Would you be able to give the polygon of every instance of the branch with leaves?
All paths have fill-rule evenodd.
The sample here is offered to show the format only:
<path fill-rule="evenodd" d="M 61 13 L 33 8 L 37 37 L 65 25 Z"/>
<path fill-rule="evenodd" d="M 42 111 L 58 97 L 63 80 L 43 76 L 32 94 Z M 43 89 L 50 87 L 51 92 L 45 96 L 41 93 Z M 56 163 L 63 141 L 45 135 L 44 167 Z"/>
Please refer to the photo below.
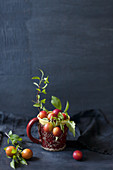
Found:
<path fill-rule="evenodd" d="M 64 110 L 65 111 L 59 112 L 57 117 L 53 117 L 53 120 L 55 120 L 55 122 L 51 120 L 51 121 L 53 125 L 53 127 L 58 126 L 56 125 L 60 125 L 60 127 L 64 134 L 64 124 L 62 124 L 62 121 L 64 121 L 64 117 L 63 117 L 62 113 L 65 113 L 68 119 L 69 115 L 68 112 L 67 112 L 69 108 L 69 103 L 67 100 L 66 105 Z M 54 96 L 52 96 L 51 99 L 51 103 L 56 109 L 63 110 L 62 107 L 61 100 L 58 98 Z M 69 129 L 71 133 L 72 131 L 74 138 L 75 136 L 75 122 L 74 121 L 70 121 L 69 118 L 67 122 L 66 120 L 66 125 Z M 42 119 L 46 119 L 48 118 L 44 118 Z"/>
<path fill-rule="evenodd" d="M 62 110 L 62 106 L 61 101 L 60 99 L 54 96 L 52 96 L 51 99 L 51 104 L 57 109 L 58 109 Z M 75 122 L 73 121 L 68 120 L 66 123 L 66 125 L 69 129 L 71 133 L 72 131 L 74 138 L 75 136 Z M 61 112 L 59 112 L 58 117 L 59 118 L 55 118 L 56 120 L 56 124 L 58 121 L 58 123 L 62 121 L 64 117 L 63 116 Z M 67 112 L 69 108 L 69 103 L 67 100 L 65 108 L 63 112 L 64 113 L 67 115 L 68 118 L 68 112 Z M 63 132 L 64 132 L 64 124 L 63 126 L 61 122 L 60 125 L 60 127 Z"/>
<path fill-rule="evenodd" d="M 41 99 L 41 94 L 47 94 L 46 89 L 49 83 L 48 79 L 48 75 L 47 77 L 44 77 L 44 73 L 40 68 L 41 76 L 42 77 L 39 77 L 35 76 L 37 77 L 32 77 L 32 79 L 37 80 L 38 80 L 38 84 L 37 82 L 33 82 L 33 84 L 37 86 L 36 90 L 37 90 L 36 100 L 37 99 L 34 105 L 32 106 L 37 107 L 38 107 L 39 111 L 42 110 L 46 110 L 47 112 L 47 110 L 44 105 L 46 103 L 46 99 L 44 98 L 45 99 Z"/>
<path fill-rule="evenodd" d="M 8 138 L 7 143 L 9 144 L 11 142 L 13 146 L 8 146 L 3 149 L 7 152 L 6 153 L 7 158 L 10 158 L 11 160 L 10 164 L 11 168 L 15 169 L 16 168 L 16 164 L 19 164 L 28 165 L 26 161 L 22 156 L 22 153 L 23 149 L 19 142 L 22 142 L 22 138 L 21 138 L 17 135 L 12 133 L 12 131 L 9 131 L 8 135 L 5 131 L 5 134 Z M 9 155 L 11 156 L 8 156 Z"/>

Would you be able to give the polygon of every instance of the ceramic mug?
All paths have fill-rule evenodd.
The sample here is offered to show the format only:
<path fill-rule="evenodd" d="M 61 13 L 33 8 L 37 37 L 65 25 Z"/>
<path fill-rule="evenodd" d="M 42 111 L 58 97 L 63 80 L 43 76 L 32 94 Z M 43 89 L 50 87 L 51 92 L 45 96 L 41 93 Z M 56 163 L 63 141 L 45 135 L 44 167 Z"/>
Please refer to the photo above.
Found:
<path fill-rule="evenodd" d="M 27 126 L 27 135 L 32 142 L 39 144 L 41 144 L 42 148 L 49 151 L 59 151 L 63 150 L 66 146 L 66 141 L 67 133 L 68 129 L 66 125 L 66 121 L 68 121 L 70 118 L 70 116 L 68 120 L 67 120 L 62 121 L 62 123 L 64 126 L 64 134 L 62 131 L 62 133 L 59 137 L 57 141 L 55 137 L 52 133 L 53 132 L 45 132 L 43 126 L 44 128 L 44 126 L 47 122 L 47 121 L 42 119 L 37 116 L 38 117 L 36 117 L 29 121 L 28 125 Z M 31 129 L 32 127 L 37 121 L 38 123 L 38 127 L 39 139 L 34 138 L 31 133 Z"/>

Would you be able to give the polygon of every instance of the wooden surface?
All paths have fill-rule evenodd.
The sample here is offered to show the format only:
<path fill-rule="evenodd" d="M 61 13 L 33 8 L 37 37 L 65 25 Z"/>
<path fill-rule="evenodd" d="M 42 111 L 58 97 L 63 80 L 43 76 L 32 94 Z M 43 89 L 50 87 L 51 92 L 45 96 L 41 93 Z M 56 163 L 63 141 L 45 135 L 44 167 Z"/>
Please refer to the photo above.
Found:
<path fill-rule="evenodd" d="M 70 110 L 71 116 L 79 111 L 94 108 L 100 108 L 108 114 L 113 112 L 113 1 L 111 0 L 70 0 L 53 0 L 32 0 L 0 0 L 0 110 L 15 113 L 13 114 L 36 115 L 38 110 L 32 107 L 32 100 L 35 100 L 35 87 L 32 83 L 31 77 L 40 74 L 38 68 L 43 69 L 50 78 L 50 83 L 48 90 L 47 98 L 50 102 L 50 96 L 53 95 L 59 97 L 64 105 L 66 100 L 69 100 L 70 104 Z M 47 101 L 47 103 L 48 110 L 52 108 Z"/>

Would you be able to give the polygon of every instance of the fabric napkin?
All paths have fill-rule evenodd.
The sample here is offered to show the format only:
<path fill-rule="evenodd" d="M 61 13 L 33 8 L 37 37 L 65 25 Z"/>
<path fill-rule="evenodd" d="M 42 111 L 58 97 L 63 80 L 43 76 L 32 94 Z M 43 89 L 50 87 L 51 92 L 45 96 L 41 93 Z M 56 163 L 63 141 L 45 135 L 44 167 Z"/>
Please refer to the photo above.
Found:
<path fill-rule="evenodd" d="M 67 142 L 67 146 L 72 147 L 77 147 L 86 148 L 93 151 L 98 152 L 105 154 L 112 154 L 113 152 L 113 128 L 112 126 L 106 118 L 104 113 L 100 110 L 89 110 L 82 112 L 78 113 L 71 117 L 71 120 L 74 120 L 76 124 L 76 135 L 75 139 L 69 131 L 68 133 Z M 28 121 L 34 117 L 24 117 L 22 116 L 18 117 L 13 114 L 9 113 L 0 112 L 0 144 L 2 144 L 2 138 L 6 136 L 5 135 L 4 133 L 6 132 L 8 133 L 10 129 L 18 135 L 23 137 L 22 138 L 27 142 L 30 142 L 26 134 L 26 128 Z M 37 126 L 33 126 L 32 131 L 32 133 L 34 137 L 38 137 L 37 133 Z"/>

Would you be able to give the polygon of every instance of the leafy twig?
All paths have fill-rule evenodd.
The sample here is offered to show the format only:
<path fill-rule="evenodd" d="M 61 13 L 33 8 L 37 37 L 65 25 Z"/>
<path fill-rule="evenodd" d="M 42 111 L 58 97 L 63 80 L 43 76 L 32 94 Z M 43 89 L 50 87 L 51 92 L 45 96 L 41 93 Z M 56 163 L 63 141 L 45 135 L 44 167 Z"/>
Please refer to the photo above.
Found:
<path fill-rule="evenodd" d="M 11 163 L 10 161 L 10 165 L 14 170 L 16 167 L 16 163 L 20 163 L 26 165 L 27 165 L 27 163 L 25 159 L 23 158 L 22 157 L 21 153 L 23 148 L 20 146 L 18 142 L 22 141 L 22 137 L 21 139 L 18 135 L 12 133 L 12 131 L 9 131 L 8 135 L 5 131 L 5 134 L 8 138 L 7 142 L 9 145 L 9 139 L 14 146 L 16 148 L 11 150 L 13 151 L 10 153 L 14 154 L 13 157 L 7 156 L 8 158 L 12 158 Z M 7 147 L 3 149 L 5 150 L 6 152 Z"/>
<path fill-rule="evenodd" d="M 46 91 L 46 87 L 47 87 L 49 83 L 48 79 L 48 75 L 47 77 L 44 77 L 44 72 L 40 69 L 41 74 L 41 78 L 36 76 L 37 77 L 32 77 L 32 79 L 38 80 L 38 84 L 37 82 L 32 83 L 38 87 L 38 88 L 35 89 L 38 91 L 36 97 L 36 103 L 32 106 L 37 107 L 38 107 L 39 113 L 42 108 L 44 111 L 45 107 L 42 105 L 44 105 L 46 101 L 46 99 L 42 99 L 41 101 L 41 96 L 40 95 L 41 93 L 46 94 L 47 94 Z"/>

